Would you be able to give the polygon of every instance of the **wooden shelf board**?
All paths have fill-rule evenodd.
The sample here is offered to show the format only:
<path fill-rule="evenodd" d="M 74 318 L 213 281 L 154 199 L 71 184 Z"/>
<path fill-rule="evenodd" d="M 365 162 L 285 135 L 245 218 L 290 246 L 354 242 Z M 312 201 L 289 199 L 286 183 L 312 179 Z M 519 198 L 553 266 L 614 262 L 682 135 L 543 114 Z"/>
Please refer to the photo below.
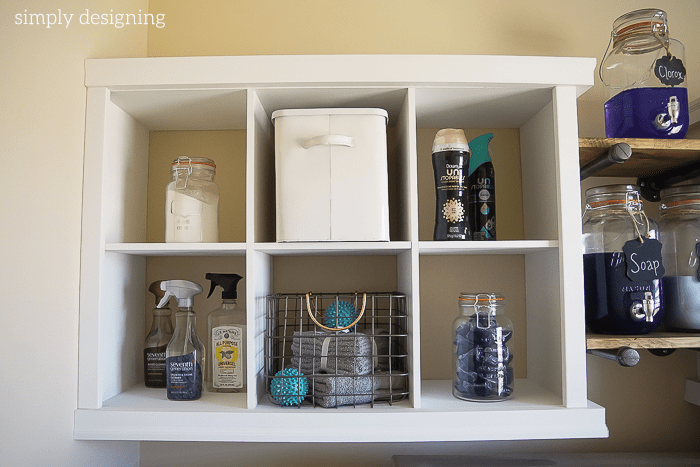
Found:
<path fill-rule="evenodd" d="M 700 140 L 694 139 L 684 139 L 674 140 L 670 139 L 590 138 L 579 138 L 579 157 L 581 167 L 595 159 L 606 152 L 608 148 L 615 144 L 623 142 L 629 144 L 633 152 L 630 159 L 621 164 L 615 164 L 599 172 L 594 176 L 607 177 L 635 177 L 663 172 L 668 169 L 691 163 L 700 160 Z"/>
<path fill-rule="evenodd" d="M 588 349 L 616 349 L 622 347 L 629 347 L 639 349 L 672 348 L 696 348 L 700 349 L 700 333 L 678 333 L 661 332 L 645 335 L 638 335 L 618 336 L 594 334 L 587 334 L 586 338 Z"/>

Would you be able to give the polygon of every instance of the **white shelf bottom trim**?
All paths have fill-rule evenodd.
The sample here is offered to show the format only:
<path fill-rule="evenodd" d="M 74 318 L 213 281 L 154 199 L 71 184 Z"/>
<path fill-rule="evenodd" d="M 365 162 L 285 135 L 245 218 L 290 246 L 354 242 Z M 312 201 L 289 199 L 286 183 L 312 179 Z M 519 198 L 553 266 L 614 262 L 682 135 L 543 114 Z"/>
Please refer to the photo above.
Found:
<path fill-rule="evenodd" d="M 384 405 L 349 407 L 334 409 L 310 408 L 280 408 L 265 400 L 255 409 L 243 409 L 244 395 L 205 394 L 198 402 L 175 402 L 166 400 L 164 391 L 137 387 L 105 401 L 102 409 L 78 409 L 75 413 L 74 439 L 83 440 L 302 442 L 396 442 L 590 438 L 608 437 L 605 421 L 605 409 L 591 402 L 584 408 L 564 408 L 555 395 L 527 380 L 516 380 L 514 398 L 510 401 L 495 403 L 480 403 L 461 401 L 450 395 L 451 381 L 424 381 L 422 389 L 422 409 L 413 409 L 403 402 L 392 406 Z"/>
<path fill-rule="evenodd" d="M 243 256 L 246 252 L 246 244 L 243 242 L 233 242 L 231 243 L 107 243 L 105 248 L 106 252 L 111 252 L 135 255 L 140 256 Z"/>
<path fill-rule="evenodd" d="M 476 254 L 526 254 L 534 252 L 556 249 L 559 245 L 558 241 L 546 240 L 509 240 L 499 241 L 419 241 L 419 253 L 427 255 Z"/>
<path fill-rule="evenodd" d="M 411 242 L 407 241 L 392 241 L 390 242 L 293 242 L 277 243 L 273 242 L 267 243 L 254 243 L 254 249 L 274 256 L 317 255 L 329 256 L 332 255 L 398 255 L 411 249 Z"/>

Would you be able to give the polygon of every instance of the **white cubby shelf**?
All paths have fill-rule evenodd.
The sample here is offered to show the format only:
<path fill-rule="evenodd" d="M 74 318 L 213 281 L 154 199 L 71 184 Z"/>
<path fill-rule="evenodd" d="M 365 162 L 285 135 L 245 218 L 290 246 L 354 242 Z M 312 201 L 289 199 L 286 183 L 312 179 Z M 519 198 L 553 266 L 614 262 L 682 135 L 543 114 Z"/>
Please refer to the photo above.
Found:
<path fill-rule="evenodd" d="M 78 408 L 75 413 L 74 438 L 85 440 L 137 440 L 311 442 L 365 441 L 372 442 L 496 440 L 606 437 L 605 410 L 587 398 L 580 211 L 570 201 L 580 199 L 578 152 L 577 98 L 592 85 L 596 59 L 564 57 L 367 55 L 95 59 L 87 60 L 85 80 L 87 90 L 80 301 Z M 282 292 L 286 279 L 276 270 L 288 271 L 295 261 L 388 263 L 394 275 L 388 281 L 407 296 L 410 397 L 395 404 L 336 408 L 281 408 L 267 401 L 263 371 L 266 295 Z M 275 109 L 373 107 L 388 110 L 390 242 L 275 243 L 274 128 L 270 118 Z M 247 311 L 247 392 L 242 394 L 204 394 L 200 401 L 168 402 L 164 390 L 146 389 L 143 384 L 142 347 L 151 307 L 146 290 L 156 269 L 186 278 L 207 261 L 233 265 L 245 275 L 239 295 Z M 419 235 L 419 225 L 432 224 L 433 219 L 420 218 L 419 202 L 434 190 L 432 186 L 419 186 L 418 159 L 428 157 L 416 142 L 419 131 L 446 128 L 494 128 L 517 129 L 522 189 L 522 234 L 517 238 L 486 242 L 434 242 Z M 484 404 L 458 400 L 451 395 L 449 376 L 437 379 L 425 376 L 429 343 L 452 339 L 449 333 L 429 330 L 426 321 L 448 330 L 456 312 L 457 296 L 448 296 L 454 315 L 438 317 L 430 292 L 440 278 L 433 261 L 444 261 L 469 269 L 476 260 L 485 273 L 500 275 L 495 257 L 523 265 L 515 285 L 523 290 L 523 300 L 508 305 L 521 319 L 516 331 L 523 348 L 512 400 Z M 233 155 L 245 170 L 245 199 L 236 199 L 246 236 L 214 244 L 177 244 L 148 241 L 147 228 L 149 181 L 158 168 L 149 167 L 149 144 L 151 131 L 234 130 L 245 132 L 245 150 Z M 219 185 L 227 183 L 224 175 L 216 175 Z"/>

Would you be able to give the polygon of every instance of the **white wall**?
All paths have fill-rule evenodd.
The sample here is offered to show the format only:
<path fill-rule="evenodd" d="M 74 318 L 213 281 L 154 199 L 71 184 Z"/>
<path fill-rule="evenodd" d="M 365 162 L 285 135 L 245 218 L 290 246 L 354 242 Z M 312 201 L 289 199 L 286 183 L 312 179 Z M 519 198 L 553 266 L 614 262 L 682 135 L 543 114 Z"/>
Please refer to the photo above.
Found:
<path fill-rule="evenodd" d="M 2 0 L 0 5 L 0 153 L 3 201 L 0 206 L 0 309 L 2 328 L 0 374 L 0 463 L 4 466 L 118 466 L 139 465 L 139 443 L 73 441 L 73 412 L 77 405 L 78 311 L 85 101 L 84 59 L 94 57 L 132 57 L 146 55 L 147 28 L 143 26 L 119 29 L 108 25 L 80 25 L 78 17 L 87 8 L 96 12 L 147 12 L 148 0 L 111 0 L 107 2 L 71 0 L 22 1 Z M 15 15 L 27 13 L 57 13 L 59 9 L 66 14 L 75 14 L 69 26 L 15 25 Z"/>

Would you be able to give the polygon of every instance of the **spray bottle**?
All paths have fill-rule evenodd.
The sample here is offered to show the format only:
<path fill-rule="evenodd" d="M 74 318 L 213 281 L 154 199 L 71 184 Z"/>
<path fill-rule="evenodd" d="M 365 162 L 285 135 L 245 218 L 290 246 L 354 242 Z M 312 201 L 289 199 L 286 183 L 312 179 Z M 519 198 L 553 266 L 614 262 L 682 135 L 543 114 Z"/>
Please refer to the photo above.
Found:
<path fill-rule="evenodd" d="M 479 136 L 468 143 L 472 153 L 469 163 L 469 187 L 470 213 L 472 224 L 472 232 L 473 240 L 496 240 L 496 208 L 495 173 L 491 157 L 490 142 L 494 135 L 490 133 Z"/>
<path fill-rule="evenodd" d="M 205 349 L 195 330 L 195 313 L 193 308 L 194 296 L 202 292 L 202 287 L 196 283 L 184 280 L 162 281 L 161 288 L 166 293 L 158 305 L 163 307 L 171 297 L 176 297 L 179 309 L 176 315 L 176 326 L 171 340 L 166 349 L 167 398 L 171 400 L 195 400 L 200 398 L 202 393 L 202 380 L 205 357 Z"/>
<path fill-rule="evenodd" d="M 237 306 L 237 286 L 242 277 L 237 274 L 207 273 L 206 278 L 212 282 L 207 298 L 211 296 L 217 286 L 222 287 L 222 304 L 208 315 L 207 324 L 207 340 L 211 349 L 210 364 L 207 369 L 207 387 L 210 392 L 246 392 L 246 322 L 245 311 Z"/>
<path fill-rule="evenodd" d="M 155 295 L 155 301 L 156 307 L 152 309 L 153 320 L 150 330 L 145 340 L 144 353 L 144 378 L 145 386 L 151 388 L 166 388 L 166 348 L 171 339 L 173 332 L 173 328 L 171 318 L 171 309 L 166 305 L 160 308 L 159 304 L 166 293 L 159 288 L 162 281 L 154 281 L 150 286 L 148 290 Z"/>

